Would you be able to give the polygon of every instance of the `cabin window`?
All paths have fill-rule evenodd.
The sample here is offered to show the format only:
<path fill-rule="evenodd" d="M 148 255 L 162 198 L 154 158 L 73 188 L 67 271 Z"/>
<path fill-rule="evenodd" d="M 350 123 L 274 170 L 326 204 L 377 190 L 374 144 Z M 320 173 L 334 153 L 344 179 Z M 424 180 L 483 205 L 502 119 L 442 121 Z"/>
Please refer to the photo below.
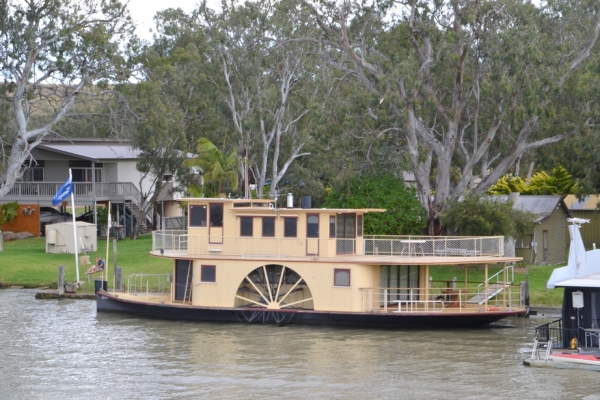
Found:
<path fill-rule="evenodd" d="M 189 226 L 192 227 L 207 227 L 207 205 L 190 205 L 189 208 L 190 219 Z"/>
<path fill-rule="evenodd" d="M 345 287 L 349 287 L 350 285 L 350 269 L 334 269 L 334 286 Z"/>
<path fill-rule="evenodd" d="M 295 217 L 284 217 L 284 237 L 297 237 L 297 218 Z"/>
<path fill-rule="evenodd" d="M 210 204 L 210 226 L 213 227 L 222 227 L 223 225 L 223 204 L 219 203 L 213 203 L 215 204 Z"/>
<path fill-rule="evenodd" d="M 318 231 L 319 223 L 319 219 L 318 215 L 311 215 L 309 214 L 307 218 L 307 237 L 310 238 L 318 238 L 319 236 L 319 229 Z"/>
<path fill-rule="evenodd" d="M 201 282 L 207 282 L 212 283 L 216 282 L 216 266 L 212 265 L 202 265 L 201 268 Z"/>
<path fill-rule="evenodd" d="M 362 237 L 363 235 L 363 217 L 362 215 L 358 215 L 357 218 L 357 237 Z"/>
<path fill-rule="evenodd" d="M 241 223 L 241 236 L 252 237 L 253 235 L 253 217 L 240 217 Z"/>
<path fill-rule="evenodd" d="M 329 221 L 329 236 L 330 238 L 334 238 L 336 234 L 335 229 L 335 216 L 330 216 Z"/>
<path fill-rule="evenodd" d="M 262 236 L 265 237 L 274 237 L 275 235 L 275 218 L 273 217 L 262 217 Z"/>

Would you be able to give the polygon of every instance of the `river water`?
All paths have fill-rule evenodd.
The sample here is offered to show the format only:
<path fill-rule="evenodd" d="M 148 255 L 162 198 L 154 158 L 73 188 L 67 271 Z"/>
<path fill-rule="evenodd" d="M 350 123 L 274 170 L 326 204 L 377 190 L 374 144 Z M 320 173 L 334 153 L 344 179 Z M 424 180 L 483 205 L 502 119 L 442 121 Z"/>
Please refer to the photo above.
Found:
<path fill-rule="evenodd" d="M 87 300 L 36 300 L 34 290 L 0 290 L 0 399 L 66 399 L 87 398 L 102 399 L 241 398 L 377 398 L 430 399 L 573 399 L 600 400 L 600 373 L 592 371 L 529 368 L 522 365 L 522 360 L 528 356 L 533 340 L 533 326 L 544 322 L 538 319 L 515 318 L 502 321 L 505 326 L 463 330 L 394 330 L 327 327 L 192 323 L 145 319 L 116 314 L 96 313 L 95 302 Z"/>

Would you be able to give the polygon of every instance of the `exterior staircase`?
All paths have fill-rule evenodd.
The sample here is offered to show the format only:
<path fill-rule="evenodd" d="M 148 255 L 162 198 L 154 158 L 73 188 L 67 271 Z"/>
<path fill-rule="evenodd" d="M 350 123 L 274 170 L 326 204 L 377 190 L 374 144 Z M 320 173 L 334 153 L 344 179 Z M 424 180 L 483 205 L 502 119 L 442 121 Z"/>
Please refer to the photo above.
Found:
<path fill-rule="evenodd" d="M 484 304 L 486 300 L 488 300 L 492 298 L 503 291 L 505 288 L 510 286 L 510 283 L 507 282 L 505 286 L 503 283 L 494 283 L 488 284 L 487 290 L 484 286 L 479 293 L 467 301 L 467 303 L 472 304 Z"/>

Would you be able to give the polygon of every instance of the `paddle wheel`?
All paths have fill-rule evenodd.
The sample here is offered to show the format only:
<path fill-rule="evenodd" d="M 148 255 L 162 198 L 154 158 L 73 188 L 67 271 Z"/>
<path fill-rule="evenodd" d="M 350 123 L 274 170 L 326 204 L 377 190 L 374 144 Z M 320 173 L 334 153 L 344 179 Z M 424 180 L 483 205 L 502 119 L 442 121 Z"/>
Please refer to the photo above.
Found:
<path fill-rule="evenodd" d="M 282 310 L 299 309 L 310 310 L 314 309 L 312 294 L 305 281 L 300 275 L 290 268 L 280 265 L 271 264 L 269 265 L 264 265 L 252 271 L 242 280 L 236 294 L 235 307 L 242 307 L 257 308 L 271 310 Z"/>

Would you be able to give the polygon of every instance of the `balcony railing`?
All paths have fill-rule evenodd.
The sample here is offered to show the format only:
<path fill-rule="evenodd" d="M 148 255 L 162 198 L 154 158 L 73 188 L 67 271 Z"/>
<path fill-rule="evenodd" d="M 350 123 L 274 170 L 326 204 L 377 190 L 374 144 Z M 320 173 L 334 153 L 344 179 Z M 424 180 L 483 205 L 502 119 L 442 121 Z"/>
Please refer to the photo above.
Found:
<path fill-rule="evenodd" d="M 131 182 L 116 182 L 110 183 L 96 182 L 95 184 L 87 182 L 73 182 L 73 188 L 75 197 L 97 198 L 102 197 L 112 198 L 116 197 L 121 198 L 130 198 L 136 200 L 140 198 L 140 193 L 137 187 Z M 64 182 L 17 182 L 8 193 L 6 197 L 33 198 L 50 198 L 54 197 Z"/>
<path fill-rule="evenodd" d="M 524 303 L 520 293 L 520 285 L 509 285 L 502 291 L 492 296 L 483 303 L 478 295 L 476 287 L 458 287 L 454 288 L 442 287 L 416 288 L 361 288 L 362 296 L 362 312 L 452 312 L 473 312 L 516 311 L 524 308 Z"/>
<path fill-rule="evenodd" d="M 400 236 L 364 236 L 365 254 L 392 255 L 439 256 L 469 257 L 472 256 L 503 256 L 504 236 L 484 237 L 464 237 Z"/>
<path fill-rule="evenodd" d="M 487 256 L 498 257 L 503 255 L 503 237 L 443 237 L 407 236 L 387 237 L 371 236 L 356 239 L 278 238 L 246 237 L 214 237 L 188 234 L 182 230 L 153 231 L 153 250 L 160 250 L 193 256 L 221 255 L 236 256 L 304 257 L 371 256 L 421 257 L 426 256 L 449 257 L 466 257 Z"/>

